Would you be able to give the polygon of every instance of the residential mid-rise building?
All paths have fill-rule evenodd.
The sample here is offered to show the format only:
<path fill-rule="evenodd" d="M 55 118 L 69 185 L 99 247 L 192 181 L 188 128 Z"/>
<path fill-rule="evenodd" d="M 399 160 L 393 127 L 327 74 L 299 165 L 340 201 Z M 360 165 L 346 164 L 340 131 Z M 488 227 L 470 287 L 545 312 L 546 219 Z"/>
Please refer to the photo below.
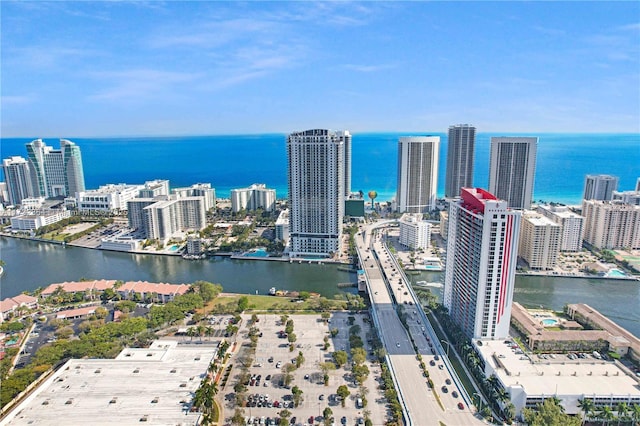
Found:
<path fill-rule="evenodd" d="M 586 175 L 584 188 L 583 199 L 588 200 L 612 200 L 613 191 L 617 191 L 619 180 L 619 178 L 615 176 L 600 174 L 602 175 Z"/>
<path fill-rule="evenodd" d="M 32 175 L 28 161 L 24 157 L 14 156 L 3 160 L 3 170 L 5 179 L 7 186 L 8 204 L 15 205 L 20 205 L 23 199 L 40 196 L 36 182 L 32 179 Z"/>
<path fill-rule="evenodd" d="M 557 264 L 558 255 L 560 250 L 561 232 L 561 226 L 542 214 L 529 210 L 524 210 L 522 216 L 518 249 L 518 254 L 528 265 L 530 269 L 537 270 L 552 270 Z"/>
<path fill-rule="evenodd" d="M 143 208 L 144 219 L 142 221 L 145 227 L 145 238 L 158 240 L 165 242 L 174 237 L 181 232 L 194 231 L 198 231 L 202 229 L 206 226 L 206 211 L 204 207 L 204 197 L 183 197 L 157 201 Z"/>
<path fill-rule="evenodd" d="M 136 198 L 132 199 L 127 202 L 127 207 L 128 227 L 145 236 L 148 225 L 147 217 L 144 213 L 144 209 L 158 201 L 170 198 L 165 196 L 154 198 Z"/>
<path fill-rule="evenodd" d="M 80 148 L 75 143 L 61 138 L 59 150 L 46 145 L 40 138 L 26 144 L 30 171 L 38 191 L 37 196 L 43 196 L 47 198 L 70 196 L 85 190 L 85 186 L 82 159 Z"/>
<path fill-rule="evenodd" d="M 400 137 L 398 144 L 398 168 L 397 191 L 397 204 L 399 213 L 428 213 L 436 208 L 436 199 L 438 167 L 440 136 L 412 136 L 410 137 Z"/>
<path fill-rule="evenodd" d="M 421 213 L 404 213 L 399 221 L 399 243 L 413 250 L 425 249 L 430 246 L 431 225 L 427 222 L 422 220 L 423 218 Z"/>
<path fill-rule="evenodd" d="M 584 217 L 570 210 L 567 206 L 549 205 L 537 205 L 537 211 L 561 226 L 560 251 L 579 252 L 582 248 Z"/>
<path fill-rule="evenodd" d="M 440 214 L 440 224 L 439 229 L 441 237 L 445 240 L 449 239 L 448 238 L 448 224 L 449 218 L 448 211 L 441 211 Z"/>
<path fill-rule="evenodd" d="M 289 205 L 290 257 L 327 257 L 340 251 L 345 194 L 345 141 L 351 137 L 348 131 L 334 131 L 323 129 L 314 129 L 292 133 L 287 137 Z"/>
<path fill-rule="evenodd" d="M 157 180 L 148 181 L 144 183 L 144 187 L 139 190 L 138 198 L 152 198 L 160 196 L 169 196 L 170 180 L 163 180 L 155 179 Z"/>
<path fill-rule="evenodd" d="M 137 198 L 140 191 L 144 188 L 143 185 L 115 184 L 101 185 L 98 189 L 77 192 L 75 195 L 76 201 L 76 208 L 82 212 L 106 212 L 115 213 L 127 210 L 127 203 L 131 200 Z"/>
<path fill-rule="evenodd" d="M 616 249 L 621 248 L 640 249 L 640 206 L 623 203 L 619 201 L 591 200 L 583 200 L 582 207 L 582 213 L 585 218 L 584 233 L 584 241 L 596 248 L 601 249 Z"/>
<path fill-rule="evenodd" d="M 538 137 L 491 137 L 489 179 L 489 192 L 493 194 L 498 198 L 507 201 L 510 208 L 521 209 L 530 209 L 533 193 Z"/>
<path fill-rule="evenodd" d="M 636 190 L 637 191 L 613 191 L 612 196 L 612 200 L 616 201 L 620 201 L 626 204 L 640 205 L 640 191 Z"/>
<path fill-rule="evenodd" d="M 216 206 L 216 199 L 215 190 L 210 183 L 197 183 L 190 186 L 191 187 L 176 188 L 172 190 L 172 193 L 181 198 L 184 197 L 204 197 L 204 202 L 205 210 L 208 211 Z"/>
<path fill-rule="evenodd" d="M 469 338 L 478 339 L 500 339 L 508 337 L 514 286 L 521 213 L 510 209 L 506 200 L 500 200 L 486 190 L 478 188 L 462 188 L 460 198 L 450 203 L 446 266 L 444 290 L 444 305 L 448 310 L 451 317 Z"/>
<path fill-rule="evenodd" d="M 276 190 L 267 188 L 265 184 L 254 184 L 246 188 L 232 189 L 230 194 L 232 207 L 232 210 L 235 214 L 241 210 L 253 210 L 262 209 L 267 212 L 271 212 L 275 209 L 276 199 Z"/>
<path fill-rule="evenodd" d="M 290 210 L 286 209 L 281 211 L 276 221 L 275 226 L 275 238 L 279 241 L 283 241 L 286 246 L 288 243 L 290 234 L 289 229 L 289 211 Z"/>
<path fill-rule="evenodd" d="M 466 124 L 457 124 L 459 125 L 450 126 L 448 132 L 448 138 L 445 189 L 445 197 L 449 198 L 453 198 L 458 196 L 462 187 L 473 187 L 474 155 L 475 151 L 476 127 Z"/>

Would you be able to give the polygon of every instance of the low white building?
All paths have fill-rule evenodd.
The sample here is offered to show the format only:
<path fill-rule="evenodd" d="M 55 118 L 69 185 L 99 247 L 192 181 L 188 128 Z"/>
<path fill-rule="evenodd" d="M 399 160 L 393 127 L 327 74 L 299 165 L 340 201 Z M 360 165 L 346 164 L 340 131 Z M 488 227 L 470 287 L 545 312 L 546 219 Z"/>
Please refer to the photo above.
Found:
<path fill-rule="evenodd" d="M 400 244 L 414 250 L 429 248 L 430 243 L 431 225 L 427 222 L 422 220 L 422 214 L 418 213 L 404 213 L 399 221 L 400 234 L 399 239 Z"/>
<path fill-rule="evenodd" d="M 626 204 L 636 205 L 640 205 L 640 191 L 613 191 L 612 195 L 614 201 L 618 200 Z"/>
<path fill-rule="evenodd" d="M 71 216 L 71 212 L 67 210 L 51 209 L 47 210 L 35 211 L 32 213 L 14 216 L 10 220 L 12 230 L 21 230 L 34 231 L 44 226 L 50 225 L 60 221 Z"/>
<path fill-rule="evenodd" d="M 160 196 L 168 196 L 170 192 L 169 191 L 169 180 L 161 180 L 158 179 L 154 180 L 145 182 L 144 187 L 139 191 L 138 196 L 140 198 L 152 198 Z"/>
<path fill-rule="evenodd" d="M 76 193 L 76 202 L 78 210 L 82 212 L 112 212 L 125 211 L 127 208 L 127 202 L 137 197 L 140 190 L 144 188 L 144 185 L 114 184 L 102 185 L 96 190 L 81 191 Z"/>
<path fill-rule="evenodd" d="M 498 379 L 499 384 L 507 393 L 511 402 L 515 406 L 517 415 L 521 415 L 524 408 L 534 408 L 538 404 L 549 398 L 557 398 L 567 414 L 580 414 L 581 410 L 578 406 L 578 402 L 587 397 L 595 403 L 597 408 L 604 406 L 615 408 L 618 403 L 625 402 L 629 406 L 640 403 L 640 389 L 637 378 L 623 370 L 614 362 L 598 360 L 594 358 L 570 360 L 566 355 L 558 355 L 554 358 L 543 359 L 532 354 L 527 356 L 502 340 L 483 341 L 480 346 L 475 340 L 473 344 L 474 348 L 484 361 L 484 372 L 487 378 L 493 375 Z"/>
<path fill-rule="evenodd" d="M 241 210 L 256 210 L 261 208 L 265 211 L 269 212 L 274 210 L 276 201 L 276 193 L 275 189 L 268 189 L 265 184 L 254 184 L 249 187 L 231 190 L 231 195 L 232 211 L 236 213 Z"/>
<path fill-rule="evenodd" d="M 22 199 L 22 202 L 20 207 L 25 210 L 36 210 L 41 209 L 44 204 L 46 198 L 42 197 L 29 197 L 31 198 L 26 198 Z"/>

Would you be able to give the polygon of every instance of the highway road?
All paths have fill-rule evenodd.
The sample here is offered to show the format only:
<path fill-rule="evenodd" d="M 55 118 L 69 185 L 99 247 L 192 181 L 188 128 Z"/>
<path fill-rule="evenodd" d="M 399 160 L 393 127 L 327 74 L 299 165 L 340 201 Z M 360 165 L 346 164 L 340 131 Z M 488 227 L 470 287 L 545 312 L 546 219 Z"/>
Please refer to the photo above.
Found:
<path fill-rule="evenodd" d="M 363 226 L 356 236 L 356 244 L 362 267 L 366 275 L 376 324 L 389 357 L 390 367 L 397 383 L 399 396 L 403 405 L 408 424 L 417 426 L 442 423 L 449 425 L 460 425 L 483 424 L 481 420 L 475 416 L 474 408 L 468 404 L 468 398 L 456 377 L 450 373 L 451 367 L 445 359 L 441 344 L 434 338 L 435 334 L 409 286 L 406 277 L 392 255 L 385 246 L 381 233 L 375 229 L 391 222 L 387 221 Z M 408 333 L 398 315 L 398 307 L 406 312 L 409 331 L 428 369 L 430 377 L 434 384 L 434 389 L 430 389 L 421 369 Z M 463 409 L 457 406 L 462 401 Z M 446 393 L 442 387 L 446 385 Z"/>

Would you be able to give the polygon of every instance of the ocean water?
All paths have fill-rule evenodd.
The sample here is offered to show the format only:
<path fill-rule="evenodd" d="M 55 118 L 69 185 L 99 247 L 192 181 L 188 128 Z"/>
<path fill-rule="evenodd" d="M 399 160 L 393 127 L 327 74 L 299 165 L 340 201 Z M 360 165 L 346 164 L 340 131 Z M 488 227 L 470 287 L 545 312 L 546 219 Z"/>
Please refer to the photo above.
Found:
<path fill-rule="evenodd" d="M 154 179 L 169 179 L 172 187 L 185 186 L 198 182 L 212 183 L 218 197 L 228 197 L 231 189 L 261 183 L 276 189 L 278 198 L 285 198 L 287 194 L 287 164 L 285 134 L 109 138 L 67 138 L 77 143 L 82 150 L 86 188 L 93 189 L 108 183 L 140 183 Z M 585 174 L 611 174 L 620 177 L 619 190 L 632 190 L 640 173 L 640 134 L 526 134 L 539 137 L 534 190 L 534 199 L 572 204 L 580 204 Z M 378 191 L 378 201 L 390 200 L 395 195 L 397 174 L 397 141 L 399 136 L 429 134 L 441 136 L 438 187 L 438 195 L 443 197 L 446 161 L 447 138 L 445 133 L 422 133 L 390 132 L 354 134 L 352 146 L 352 191 Z M 477 135 L 473 185 L 486 188 L 488 184 L 489 152 L 490 137 L 504 135 L 500 133 L 481 133 Z M 16 155 L 26 157 L 25 143 L 30 142 L 30 138 L 1 138 L 0 143 L 0 158 Z M 57 139 L 44 139 L 48 145 L 58 147 Z M 508 136 L 526 136 L 508 132 Z"/>

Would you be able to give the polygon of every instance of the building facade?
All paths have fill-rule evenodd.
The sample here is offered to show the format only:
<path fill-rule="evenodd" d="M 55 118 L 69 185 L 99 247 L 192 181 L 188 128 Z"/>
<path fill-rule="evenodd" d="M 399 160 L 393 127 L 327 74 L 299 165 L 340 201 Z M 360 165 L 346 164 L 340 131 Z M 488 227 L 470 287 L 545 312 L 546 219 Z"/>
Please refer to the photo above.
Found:
<path fill-rule="evenodd" d="M 53 224 L 71 216 L 70 211 L 66 210 L 50 209 L 31 212 L 28 214 L 14 216 L 10 219 L 11 223 L 11 228 L 14 230 L 34 231 L 44 226 Z"/>
<path fill-rule="evenodd" d="M 536 211 L 542 214 L 556 223 L 561 226 L 560 251 L 579 252 L 582 248 L 584 217 L 572 211 L 567 206 L 545 205 L 538 205 Z"/>
<path fill-rule="evenodd" d="M 636 249 L 640 249 L 640 206 L 631 205 L 616 201 L 590 200 L 583 200 L 582 209 L 583 216 L 585 217 L 584 234 L 584 241 L 596 248 L 601 249 L 620 249 L 625 248 Z"/>
<path fill-rule="evenodd" d="M 181 198 L 184 197 L 204 197 L 204 204 L 206 211 L 208 211 L 216 206 L 216 197 L 215 190 L 210 183 L 197 183 L 189 187 L 179 188 L 172 189 L 172 193 Z"/>
<path fill-rule="evenodd" d="M 588 200 L 612 200 L 613 191 L 618 190 L 619 177 L 608 175 L 586 175 L 584 188 L 583 199 Z"/>
<path fill-rule="evenodd" d="M 453 198 L 458 196 L 462 187 L 473 187 L 473 178 L 476 131 L 476 127 L 466 124 L 458 124 L 448 128 L 448 139 L 446 173 L 445 190 L 445 198 Z"/>
<path fill-rule="evenodd" d="M 69 196 L 85 190 L 85 186 L 82 159 L 80 148 L 75 143 L 64 139 L 60 139 L 60 149 L 55 149 L 45 144 L 40 138 L 26 144 L 29 165 L 32 178 L 38 191 L 37 196 L 43 196 L 47 198 Z"/>
<path fill-rule="evenodd" d="M 462 188 L 461 198 L 450 203 L 444 295 L 444 305 L 453 319 L 467 336 L 474 339 L 501 339 L 508 337 L 514 286 L 521 213 L 508 208 L 507 201 L 498 199 L 492 194 L 480 188 Z"/>
<path fill-rule="evenodd" d="M 194 231 L 198 231 L 202 229 L 206 226 L 206 212 L 205 208 L 204 197 L 184 197 L 158 201 L 152 204 L 147 206 L 142 209 L 144 218 L 141 219 L 143 224 L 146 238 L 158 240 L 165 242 L 174 237 L 180 232 Z"/>
<path fill-rule="evenodd" d="M 33 181 L 28 161 L 22 157 L 14 156 L 3 160 L 3 170 L 7 187 L 8 203 L 12 205 L 20 205 L 23 199 L 39 196 L 38 188 L 35 181 Z"/>
<path fill-rule="evenodd" d="M 518 254 L 522 259 L 526 261 L 530 269 L 537 270 L 550 270 L 556 267 L 561 243 L 561 226 L 550 219 L 539 213 L 528 210 L 523 211 L 518 249 Z"/>
<path fill-rule="evenodd" d="M 127 210 L 128 206 L 127 203 L 137 197 L 139 193 L 144 187 L 141 185 L 115 184 L 108 184 L 99 187 L 98 189 L 78 192 L 75 194 L 76 202 L 76 206 L 78 210 L 84 213 L 91 212 L 110 212 L 114 213 Z"/>
<path fill-rule="evenodd" d="M 262 209 L 267 212 L 271 212 L 275 209 L 276 201 L 276 190 L 267 188 L 265 184 L 254 184 L 246 188 L 232 189 L 230 194 L 232 207 L 232 211 L 236 213 L 241 210 L 253 210 Z"/>
<path fill-rule="evenodd" d="M 431 225 L 427 222 L 422 220 L 422 214 L 414 214 L 404 213 L 399 221 L 399 232 L 400 230 L 399 243 L 413 250 L 423 249 L 427 249 L 430 245 Z"/>
<path fill-rule="evenodd" d="M 144 183 L 144 187 L 139 190 L 138 197 L 141 198 L 152 198 L 160 196 L 167 196 L 171 193 L 169 191 L 170 184 L 169 180 L 163 180 L 155 179 L 157 180 L 148 181 Z"/>
<path fill-rule="evenodd" d="M 428 213 L 436 208 L 436 199 L 438 168 L 440 137 L 436 136 L 414 136 L 412 137 L 400 137 L 398 144 L 398 166 L 397 195 L 398 211 L 402 213 Z"/>
<path fill-rule="evenodd" d="M 491 137 L 489 180 L 489 192 L 499 198 L 507 201 L 510 208 L 521 209 L 530 209 L 533 194 L 538 137 Z"/>
<path fill-rule="evenodd" d="M 290 134 L 287 139 L 289 203 L 290 257 L 301 257 L 310 256 L 327 257 L 339 251 L 342 233 L 342 225 L 344 213 L 345 183 L 345 140 L 350 138 L 349 131 L 332 131 L 324 129 L 313 129 Z"/>
<path fill-rule="evenodd" d="M 288 244 L 290 232 L 289 231 L 289 211 L 290 210 L 286 209 L 281 211 L 276 221 L 275 226 L 275 236 L 276 240 L 284 242 L 285 246 Z"/>
<path fill-rule="evenodd" d="M 617 201 L 621 201 L 622 203 L 634 205 L 640 205 L 640 190 L 634 191 L 613 191 L 612 196 L 612 200 Z"/>

